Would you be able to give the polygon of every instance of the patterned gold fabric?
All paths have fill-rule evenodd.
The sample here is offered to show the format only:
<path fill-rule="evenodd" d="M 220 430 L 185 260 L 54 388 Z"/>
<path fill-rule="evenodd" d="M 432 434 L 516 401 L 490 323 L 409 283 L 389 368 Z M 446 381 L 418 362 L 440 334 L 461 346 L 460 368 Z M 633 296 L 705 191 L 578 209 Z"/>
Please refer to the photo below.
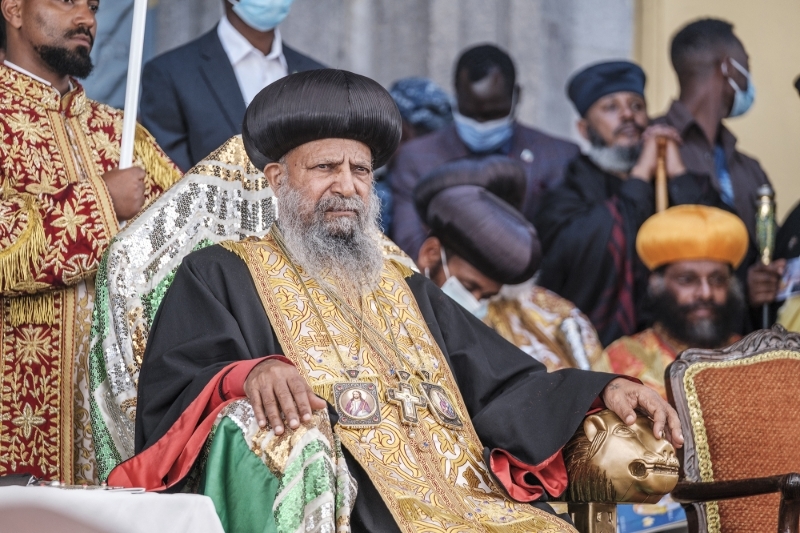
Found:
<path fill-rule="evenodd" d="M 498 296 L 490 302 L 485 322 L 510 342 L 545 365 L 549 372 L 565 368 L 578 368 L 609 372 L 609 365 L 596 332 L 587 317 L 569 301 L 544 288 L 529 283 L 509 289 L 505 287 Z"/>
<path fill-rule="evenodd" d="M 666 367 L 675 360 L 677 355 L 689 347 L 672 337 L 658 325 L 631 336 L 622 337 L 607 347 L 605 351 L 613 373 L 622 374 L 640 379 L 642 383 L 658 391 L 662 398 L 666 399 L 666 392 L 664 382 Z M 732 335 L 726 346 L 740 339 L 740 335 Z"/>
<path fill-rule="evenodd" d="M 351 428 L 335 427 L 341 442 L 367 472 L 403 532 L 471 532 L 574 531 L 571 527 L 554 516 L 530 506 L 513 502 L 504 495 L 492 479 L 482 458 L 483 448 L 470 422 L 463 400 L 445 359 L 429 330 L 404 277 L 410 271 L 390 259 L 385 262 L 379 289 L 364 298 L 364 321 L 382 335 L 376 341 L 393 367 L 401 370 L 404 366 L 392 348 L 392 336 L 408 365 L 424 368 L 433 374 L 430 381 L 444 388 L 452 399 L 459 416 L 465 422 L 463 430 L 446 428 L 426 409 L 419 409 L 419 425 L 413 426 L 401 423 L 398 407 L 387 401 L 388 388 L 398 386 L 388 364 L 369 343 L 360 344 L 360 334 L 315 281 L 299 271 L 309 293 L 305 291 L 271 235 L 261 240 L 249 239 L 239 243 L 225 243 L 225 247 L 239 254 L 247 263 L 269 319 L 286 354 L 317 393 L 333 404 L 333 384 L 347 382 L 341 363 L 328 339 L 328 333 L 341 349 L 344 360 L 352 359 L 363 345 L 363 370 L 358 380 L 377 384 L 382 422 L 372 427 Z M 354 309 L 362 308 L 360 298 L 338 286 L 334 279 L 326 279 Z M 419 395 L 421 379 L 413 376 L 409 382 Z M 316 317 L 312 300 L 324 318 L 325 324 Z"/>
<path fill-rule="evenodd" d="M 26 471 L 47 479 L 92 483 L 94 476 L 87 397 L 87 359 L 94 291 L 94 275 L 101 256 L 119 227 L 102 175 L 118 165 L 123 113 L 88 99 L 79 84 L 62 98 L 54 88 L 0 64 L 0 279 L 0 380 L 3 386 L 0 401 L 0 475 Z M 137 161 L 148 171 L 145 186 L 146 201 L 152 200 L 181 175 L 145 130 L 138 129 L 135 151 Z"/>
<path fill-rule="evenodd" d="M 612 372 L 626 375 L 640 379 L 642 383 L 659 392 L 662 398 L 666 399 L 666 394 L 664 382 L 664 373 L 668 365 L 674 361 L 680 351 L 687 347 L 673 340 L 662 331 L 651 328 L 634 335 L 623 337 L 607 347 L 605 351 L 610 363 Z"/>

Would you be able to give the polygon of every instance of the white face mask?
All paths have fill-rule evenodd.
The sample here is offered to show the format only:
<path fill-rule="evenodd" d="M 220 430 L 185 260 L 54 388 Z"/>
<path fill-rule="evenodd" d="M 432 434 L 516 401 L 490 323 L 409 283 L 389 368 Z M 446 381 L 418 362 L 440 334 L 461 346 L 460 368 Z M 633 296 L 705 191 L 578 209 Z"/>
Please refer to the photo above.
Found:
<path fill-rule="evenodd" d="M 443 248 L 441 248 L 441 253 L 443 268 L 447 278 L 446 282 L 442 285 L 441 290 L 452 299 L 477 318 L 483 320 L 488 312 L 488 299 L 479 300 L 469 291 L 464 286 L 455 276 L 451 276 L 448 269 L 446 256 Z"/>

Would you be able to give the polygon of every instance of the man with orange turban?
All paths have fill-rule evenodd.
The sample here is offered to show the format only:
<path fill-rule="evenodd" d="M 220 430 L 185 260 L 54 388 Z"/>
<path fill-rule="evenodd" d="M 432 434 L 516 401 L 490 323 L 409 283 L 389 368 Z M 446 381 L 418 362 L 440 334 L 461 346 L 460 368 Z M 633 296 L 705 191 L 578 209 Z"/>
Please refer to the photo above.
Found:
<path fill-rule="evenodd" d="M 653 327 L 632 336 L 623 337 L 610 345 L 606 350 L 613 372 L 636 377 L 665 397 L 664 374 L 666 367 L 686 348 L 721 348 L 737 340 L 734 330 L 745 309 L 742 286 L 733 273 L 744 258 L 748 248 L 748 234 L 744 224 L 737 216 L 717 208 L 695 205 L 683 205 L 670 208 L 649 218 L 641 227 L 636 240 L 636 252 L 650 271 L 646 307 L 653 319 Z"/>

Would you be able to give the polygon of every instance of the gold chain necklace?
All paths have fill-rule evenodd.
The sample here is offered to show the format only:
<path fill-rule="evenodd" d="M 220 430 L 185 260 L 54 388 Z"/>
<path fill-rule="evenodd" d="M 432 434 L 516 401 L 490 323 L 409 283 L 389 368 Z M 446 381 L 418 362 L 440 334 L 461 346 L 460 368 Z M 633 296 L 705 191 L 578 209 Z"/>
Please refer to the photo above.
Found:
<path fill-rule="evenodd" d="M 278 227 L 274 224 L 271 234 L 301 285 L 304 293 L 318 318 L 325 328 L 327 337 L 336 350 L 345 373 L 352 381 L 334 384 L 334 406 L 340 418 L 339 424 L 346 427 L 377 426 L 381 421 L 380 404 L 375 383 L 355 381 L 359 373 L 359 369 L 348 369 L 330 333 L 321 313 L 289 253 Z M 430 374 L 426 369 L 421 354 L 409 330 L 409 337 L 416 350 L 420 365 L 416 370 L 423 380 L 420 386 L 422 394 L 417 396 L 408 380 L 412 374 L 406 370 L 395 371 L 394 366 L 378 344 L 367 336 L 367 342 L 386 364 L 389 369 L 390 376 L 395 376 L 399 381 L 397 388 L 387 388 L 387 401 L 398 406 L 401 423 L 414 426 L 419 423 L 418 409 L 427 407 L 438 422 L 453 429 L 463 429 L 463 424 L 453 405 L 452 400 L 442 386 L 429 382 Z M 333 290 L 326 290 L 324 280 L 320 280 L 320 289 L 330 300 L 345 322 L 357 329 L 355 318 L 358 313 Z M 413 363 L 400 351 L 392 328 L 379 299 L 373 291 L 373 297 L 390 333 L 391 345 L 404 369 L 414 369 Z M 364 319 L 364 309 L 367 304 L 363 294 L 361 298 L 360 328 L 361 332 L 357 358 L 360 364 L 365 329 L 386 344 L 385 336 Z M 349 320 L 346 314 L 352 315 Z"/>

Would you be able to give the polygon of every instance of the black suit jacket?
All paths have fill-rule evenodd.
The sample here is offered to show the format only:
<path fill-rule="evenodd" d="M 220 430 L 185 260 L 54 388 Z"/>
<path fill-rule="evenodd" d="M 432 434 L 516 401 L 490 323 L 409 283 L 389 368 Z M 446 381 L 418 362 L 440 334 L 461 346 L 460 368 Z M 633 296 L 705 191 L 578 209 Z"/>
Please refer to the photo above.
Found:
<path fill-rule="evenodd" d="M 159 144 L 176 164 L 185 172 L 231 137 L 240 133 L 246 106 L 233 69 L 220 41 L 216 27 L 192 42 L 157 57 L 146 64 L 143 71 L 140 121 L 155 137 Z M 324 68 L 321 64 L 283 44 L 283 50 L 289 73 Z"/>

